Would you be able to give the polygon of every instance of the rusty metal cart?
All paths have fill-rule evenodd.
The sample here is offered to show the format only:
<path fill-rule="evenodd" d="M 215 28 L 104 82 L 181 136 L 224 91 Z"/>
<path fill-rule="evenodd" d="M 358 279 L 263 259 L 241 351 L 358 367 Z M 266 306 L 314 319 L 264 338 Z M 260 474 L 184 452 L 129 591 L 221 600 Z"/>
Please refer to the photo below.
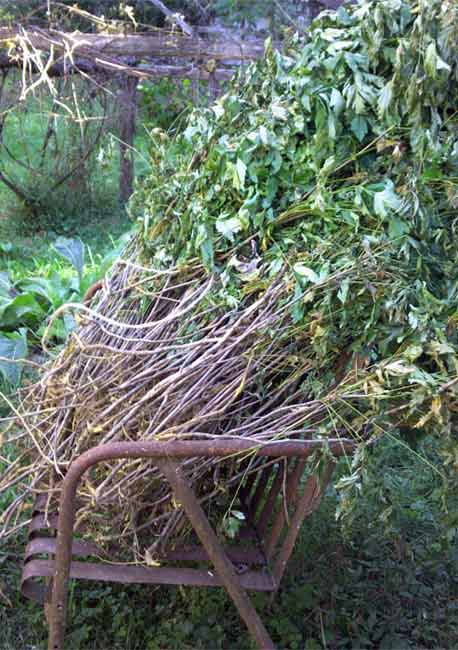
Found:
<path fill-rule="evenodd" d="M 63 650 L 67 615 L 67 595 L 70 578 L 109 582 L 204 586 L 222 586 L 227 590 L 252 636 L 260 648 L 275 648 L 246 590 L 276 592 L 295 544 L 301 525 L 306 517 L 317 508 L 324 490 L 332 475 L 334 460 L 327 460 L 319 480 L 314 473 L 302 482 L 307 458 L 326 444 L 334 457 L 353 453 L 354 443 L 348 440 L 309 441 L 303 440 L 287 440 L 255 446 L 250 440 L 220 439 L 208 441 L 132 442 L 101 445 L 86 452 L 71 464 L 62 485 L 59 512 L 45 517 L 46 494 L 37 500 L 31 523 L 22 578 L 22 592 L 27 597 L 46 604 L 49 627 L 49 650 Z M 98 463 L 109 460 L 151 458 L 172 488 L 176 500 L 183 508 L 201 544 L 174 549 L 161 557 L 161 566 L 129 566 L 90 561 L 74 561 L 72 557 L 101 557 L 95 545 L 74 536 L 75 502 L 79 482 L 84 472 Z M 223 457 L 254 451 L 258 456 L 273 459 L 261 472 L 248 474 L 239 495 L 246 518 L 246 524 L 240 532 L 244 545 L 224 547 L 209 522 L 194 492 L 180 469 L 180 462 L 185 459 L 203 457 Z M 189 568 L 188 562 L 201 562 L 204 568 Z M 42 578 L 48 578 L 48 585 L 43 584 Z"/>

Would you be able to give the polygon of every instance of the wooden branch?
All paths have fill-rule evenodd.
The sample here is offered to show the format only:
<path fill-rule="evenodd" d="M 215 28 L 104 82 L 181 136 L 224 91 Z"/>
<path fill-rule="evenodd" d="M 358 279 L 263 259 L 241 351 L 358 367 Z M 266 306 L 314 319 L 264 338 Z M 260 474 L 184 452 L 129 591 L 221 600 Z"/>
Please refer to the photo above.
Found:
<path fill-rule="evenodd" d="M 157 8 L 170 20 L 174 22 L 181 28 L 183 32 L 189 36 L 193 36 L 193 30 L 190 25 L 188 25 L 178 13 L 175 13 L 168 9 L 161 0 L 146 0 Z"/>
<path fill-rule="evenodd" d="M 128 76 L 134 76 L 141 79 L 170 78 L 186 78 L 192 80 L 205 80 L 226 81 L 232 78 L 234 72 L 234 68 L 217 68 L 211 71 L 204 65 L 189 64 L 185 65 L 167 65 L 148 63 L 136 65 L 128 65 L 121 61 L 117 61 L 117 71 Z M 75 58 L 72 63 L 59 60 L 50 67 L 47 74 L 52 78 L 63 77 L 83 73 L 89 76 L 102 72 L 116 72 L 112 63 L 108 66 L 94 62 L 89 59 Z M 4 53 L 0 52 L 0 70 L 17 69 L 22 69 L 22 61 L 18 59 L 11 59 Z M 33 72 L 40 72 L 32 65 Z"/>
<path fill-rule="evenodd" d="M 24 193 L 22 191 L 18 186 L 8 179 L 2 171 L 0 171 L 0 181 L 4 183 L 18 198 L 26 204 L 30 206 L 30 198 Z"/>
<path fill-rule="evenodd" d="M 73 64 L 62 60 L 57 61 L 49 68 L 47 73 L 49 77 L 60 77 L 77 73 L 83 72 L 90 75 L 101 69 L 90 59 L 76 58 Z M 16 68 L 21 69 L 23 65 L 22 61 L 19 57 L 13 58 L 9 57 L 6 52 L 0 50 L 0 70 L 7 70 Z M 38 73 L 39 71 L 33 63 L 31 62 L 32 71 Z"/>
<path fill-rule="evenodd" d="M 0 46 L 8 47 L 14 44 L 20 57 L 21 40 L 25 39 L 32 48 L 46 52 L 54 51 L 77 57 L 82 57 L 95 61 L 99 64 L 110 64 L 113 58 L 132 57 L 136 59 L 157 57 L 192 58 L 203 60 L 210 59 L 217 61 L 240 61 L 260 58 L 264 52 L 264 43 L 259 41 L 241 43 L 193 38 L 183 34 L 160 30 L 144 33 L 134 33 L 109 35 L 101 34 L 66 33 L 52 30 L 43 30 L 35 27 L 25 30 L 5 27 L 0 29 Z"/>

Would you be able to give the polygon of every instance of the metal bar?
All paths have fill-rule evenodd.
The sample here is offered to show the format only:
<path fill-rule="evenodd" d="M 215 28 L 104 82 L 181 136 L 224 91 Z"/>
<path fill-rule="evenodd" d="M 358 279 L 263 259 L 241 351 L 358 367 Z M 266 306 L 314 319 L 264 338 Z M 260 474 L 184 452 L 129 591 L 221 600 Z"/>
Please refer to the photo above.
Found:
<path fill-rule="evenodd" d="M 299 459 L 296 464 L 287 481 L 285 499 L 287 501 L 282 503 L 280 508 L 275 517 L 273 522 L 270 536 L 266 544 L 265 550 L 268 560 L 271 560 L 275 552 L 276 545 L 281 535 L 284 526 L 286 522 L 285 510 L 289 505 L 293 505 L 297 496 L 297 488 L 305 468 L 306 463 L 306 459 Z"/>
<path fill-rule="evenodd" d="M 195 545 L 189 545 L 175 548 L 159 556 L 158 559 L 160 562 L 165 561 L 173 562 L 177 561 L 196 562 L 208 562 L 210 558 L 203 547 Z M 257 548 L 238 546 L 225 546 L 225 551 L 231 561 L 235 563 L 255 565 L 265 565 L 265 557 L 262 551 Z M 38 556 L 45 553 L 55 555 L 56 549 L 56 539 L 51 537 L 35 537 L 30 540 L 25 549 L 24 557 L 25 563 L 34 556 Z M 103 551 L 91 542 L 74 538 L 72 546 L 72 556 L 90 556 L 103 557 Z"/>
<path fill-rule="evenodd" d="M 266 443 L 248 439 L 234 438 L 216 439 L 202 441 L 198 440 L 188 441 L 176 440 L 167 442 L 149 441 L 111 443 L 97 446 L 86 452 L 73 463 L 79 462 L 87 453 L 106 460 L 105 455 L 109 449 L 109 455 L 108 459 L 168 457 L 182 459 L 197 457 L 223 457 L 251 451 L 262 456 L 275 457 L 285 456 L 290 457 L 307 457 L 315 451 L 321 449 L 325 443 L 332 453 L 338 455 L 344 452 L 351 453 L 356 449 L 356 443 L 348 439 L 304 440 L 288 440 Z"/>
<path fill-rule="evenodd" d="M 38 555 L 47 554 L 54 555 L 56 550 L 56 539 L 51 537 L 36 537 L 31 539 L 27 545 L 24 555 L 25 563 L 34 556 Z M 72 539 L 72 555 L 85 556 L 97 555 L 101 554 L 97 546 L 93 543 L 82 540 Z"/>
<path fill-rule="evenodd" d="M 330 480 L 334 469 L 334 463 L 329 461 L 320 482 L 315 475 L 311 476 L 306 483 L 302 494 L 299 499 L 284 541 L 280 549 L 273 571 L 276 584 L 279 585 L 282 578 L 288 561 L 293 551 L 296 540 L 301 526 L 306 516 L 310 514 L 317 508 L 321 500 L 321 496 Z"/>
<path fill-rule="evenodd" d="M 29 535 L 33 535 L 37 531 L 49 530 L 51 528 L 56 528 L 57 526 L 58 516 L 55 514 L 50 515 L 46 520 L 45 514 L 37 514 L 33 516 L 29 525 Z"/>
<path fill-rule="evenodd" d="M 282 471 L 280 466 L 277 468 L 276 475 L 268 496 L 259 516 L 257 527 L 260 536 L 263 537 L 268 525 L 269 520 L 274 510 L 276 499 L 280 491 L 282 484 Z"/>
<path fill-rule="evenodd" d="M 239 497 L 242 502 L 247 506 L 250 500 L 250 496 L 257 474 L 254 470 L 248 476 L 244 484 L 240 489 L 239 493 Z"/>
<path fill-rule="evenodd" d="M 265 491 L 268 480 L 272 474 L 272 467 L 267 467 L 261 472 L 253 497 L 248 505 L 253 519 L 253 523 L 255 526 L 255 519 L 257 510 L 261 499 Z"/>
<path fill-rule="evenodd" d="M 201 542 L 215 567 L 219 577 L 235 604 L 250 633 L 261 649 L 274 649 L 274 645 L 267 632 L 258 614 L 241 584 L 232 564 L 225 552 L 194 493 L 182 473 L 181 469 L 177 463 L 168 459 L 160 462 L 159 466 L 169 482 L 176 496 L 183 507 Z"/>
<path fill-rule="evenodd" d="M 205 569 L 162 567 L 130 566 L 113 565 L 78 561 L 71 561 L 70 578 L 104 582 L 111 582 L 125 584 L 148 584 L 181 585 L 209 587 L 222 587 L 224 583 L 216 573 Z M 274 591 L 274 578 L 269 574 L 256 571 L 248 571 L 236 577 L 242 588 L 257 591 Z M 35 578 L 52 577 L 54 572 L 54 562 L 50 560 L 33 560 L 28 563 L 23 576 L 23 582 L 30 586 Z"/>

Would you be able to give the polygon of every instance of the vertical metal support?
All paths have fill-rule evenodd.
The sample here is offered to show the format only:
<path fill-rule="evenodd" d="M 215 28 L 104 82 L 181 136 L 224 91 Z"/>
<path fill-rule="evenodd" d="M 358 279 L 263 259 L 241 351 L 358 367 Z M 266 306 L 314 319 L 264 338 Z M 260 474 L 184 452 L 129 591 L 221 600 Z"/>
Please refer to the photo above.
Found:
<path fill-rule="evenodd" d="M 249 508 L 253 518 L 253 523 L 255 523 L 256 515 L 258 508 L 260 502 L 264 494 L 267 483 L 272 474 L 272 467 L 270 466 L 261 471 L 254 494 L 249 504 Z"/>
<path fill-rule="evenodd" d="M 301 458 L 297 460 L 296 465 L 288 478 L 286 489 L 286 503 L 282 504 L 286 509 L 290 504 L 294 504 L 297 498 L 297 492 L 298 486 L 306 465 L 306 460 Z M 275 548 L 286 521 L 285 510 L 282 506 L 276 516 L 273 522 L 271 533 L 265 548 L 266 555 L 269 560 L 272 559 L 275 552 Z"/>
<path fill-rule="evenodd" d="M 260 513 L 256 527 L 259 535 L 263 537 L 266 530 L 275 505 L 276 499 L 282 486 L 282 470 L 279 465 L 276 472 L 275 478 L 269 492 L 268 496 Z M 284 459 L 285 464 L 288 459 Z"/>
<path fill-rule="evenodd" d="M 72 464 L 63 482 L 59 511 L 55 561 L 51 592 L 51 600 L 48 611 L 49 631 L 48 650 L 64 650 L 65 631 L 67 616 L 67 606 L 73 535 L 75 516 L 75 499 L 78 482 L 84 472 L 92 463 L 81 462 L 84 458 L 84 454 Z"/>
<path fill-rule="evenodd" d="M 321 499 L 322 494 L 329 482 L 334 468 L 334 463 L 329 462 L 320 481 L 314 474 L 307 481 L 302 494 L 299 499 L 289 527 L 274 566 L 273 573 L 276 584 L 279 585 L 285 570 L 288 561 L 293 551 L 296 540 L 305 517 L 316 509 Z"/>
<path fill-rule="evenodd" d="M 177 499 L 182 505 L 190 521 L 227 591 L 231 597 L 247 627 L 260 649 L 274 649 L 274 645 L 252 603 L 246 592 L 241 586 L 232 564 L 225 552 L 206 516 L 199 502 L 182 473 L 178 464 L 170 460 L 161 460 L 158 465 L 170 484 Z"/>

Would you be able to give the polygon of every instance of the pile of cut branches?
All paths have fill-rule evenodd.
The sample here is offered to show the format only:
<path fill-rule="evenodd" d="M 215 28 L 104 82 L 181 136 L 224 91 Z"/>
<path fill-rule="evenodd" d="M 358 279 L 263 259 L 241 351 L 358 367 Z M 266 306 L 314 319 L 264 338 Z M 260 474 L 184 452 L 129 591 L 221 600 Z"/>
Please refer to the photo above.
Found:
<path fill-rule="evenodd" d="M 454 44 L 458 36 L 458 9 L 455 2 L 379 0 L 324 13 L 315 22 L 306 43 L 295 37 L 282 55 L 268 48 L 264 61 L 252 66 L 212 108 L 195 111 L 185 132 L 174 139 L 158 138 L 152 174 L 134 196 L 133 209 L 141 212 L 139 231 L 123 258 L 116 263 L 95 305 L 79 307 L 81 326 L 17 411 L 30 441 L 22 466 L 12 466 L 0 482 L 3 490 L 15 483 L 24 487 L 4 516 L 4 532 L 16 527 L 27 492 L 55 488 L 72 459 L 94 445 L 111 441 L 240 436 L 257 442 L 289 438 L 352 438 L 364 447 L 381 436 L 403 434 L 415 442 L 427 434 L 438 436 L 446 463 L 456 464 L 454 437 L 458 379 L 458 237 L 458 68 Z M 84 479 L 80 495 L 79 526 L 99 541 L 123 540 L 139 560 L 147 559 L 183 532 L 183 515 L 156 468 L 144 461 L 106 463 Z M 184 470 L 204 503 L 213 504 L 248 471 L 258 471 L 260 464 L 233 459 L 185 462 Z"/>

